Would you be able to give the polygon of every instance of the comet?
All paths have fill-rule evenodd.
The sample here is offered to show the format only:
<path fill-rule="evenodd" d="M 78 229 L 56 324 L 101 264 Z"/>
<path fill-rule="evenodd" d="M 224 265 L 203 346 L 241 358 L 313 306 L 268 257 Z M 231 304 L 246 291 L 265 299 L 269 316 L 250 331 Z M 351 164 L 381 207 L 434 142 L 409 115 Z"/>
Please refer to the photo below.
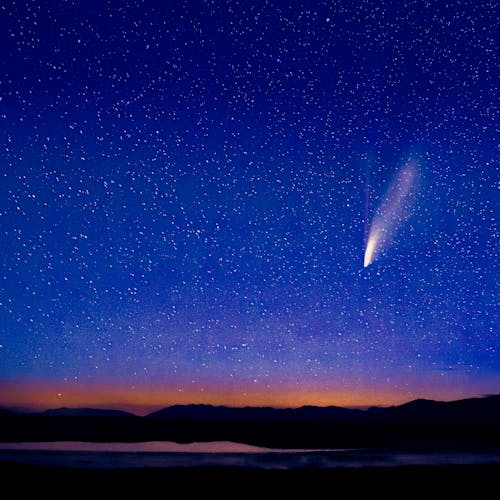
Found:
<path fill-rule="evenodd" d="M 419 176 L 418 163 L 414 160 L 410 159 L 395 175 L 374 215 L 372 222 L 370 226 L 366 242 L 364 258 L 364 268 L 366 268 L 381 256 L 391 245 L 399 230 L 410 215 L 415 202 Z"/>

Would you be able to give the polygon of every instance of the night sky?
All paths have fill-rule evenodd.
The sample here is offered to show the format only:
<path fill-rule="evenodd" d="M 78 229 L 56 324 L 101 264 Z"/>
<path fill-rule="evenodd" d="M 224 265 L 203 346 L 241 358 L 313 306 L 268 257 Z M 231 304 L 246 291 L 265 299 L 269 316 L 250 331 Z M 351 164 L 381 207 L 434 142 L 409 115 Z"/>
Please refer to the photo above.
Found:
<path fill-rule="evenodd" d="M 93 406 L 132 408 L 139 412 L 176 403 L 291 406 L 392 404 L 420 397 L 452 399 L 500 392 L 498 293 L 498 119 L 497 2 L 492 1 L 208 1 L 23 1 L 3 2 L 0 15 L 0 404 L 24 407 Z"/>

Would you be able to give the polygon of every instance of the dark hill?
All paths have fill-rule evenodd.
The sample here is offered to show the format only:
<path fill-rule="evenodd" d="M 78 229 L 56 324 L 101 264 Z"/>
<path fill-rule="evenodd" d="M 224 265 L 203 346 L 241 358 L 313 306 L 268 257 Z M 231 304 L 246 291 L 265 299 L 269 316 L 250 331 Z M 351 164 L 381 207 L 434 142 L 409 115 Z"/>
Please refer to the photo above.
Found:
<path fill-rule="evenodd" d="M 325 421 L 378 422 L 382 421 L 393 422 L 423 423 L 436 422 L 457 422 L 474 423 L 495 422 L 500 423 L 500 395 L 481 398 L 474 398 L 448 402 L 420 399 L 398 406 L 386 407 L 374 407 L 367 410 L 351 409 L 333 406 L 325 407 L 305 406 L 293 409 L 279 409 L 268 407 L 249 407 L 239 408 L 222 406 L 200 405 L 177 405 L 165 408 L 150 414 L 145 418 L 167 420 L 184 419 L 200 421 L 230 421 L 234 422 L 245 421 L 289 422 L 312 421 Z"/>
<path fill-rule="evenodd" d="M 420 399 L 398 406 L 386 408 L 378 412 L 378 416 L 386 419 L 411 422 L 440 422 L 457 423 L 461 422 L 476 423 L 495 422 L 500 423 L 500 395 L 481 398 L 473 398 L 448 402 L 443 402 L 430 400 Z"/>
<path fill-rule="evenodd" d="M 87 408 L 60 408 L 56 409 L 50 409 L 40 414 L 46 416 L 53 417 L 57 416 L 58 417 L 102 417 L 136 417 L 132 413 L 124 412 L 126 411 L 114 410 L 99 409 Z"/>
<path fill-rule="evenodd" d="M 364 413 L 360 410 L 355 410 L 337 407 L 322 407 L 306 406 L 295 409 L 277 409 L 269 407 L 248 407 L 240 408 L 220 406 L 202 405 L 175 405 L 150 414 L 146 417 L 153 419 L 183 419 L 213 421 L 230 421 L 234 422 L 249 421 L 287 422 L 298 421 L 314 421 L 318 420 L 343 419 L 341 420 L 359 419 Z"/>

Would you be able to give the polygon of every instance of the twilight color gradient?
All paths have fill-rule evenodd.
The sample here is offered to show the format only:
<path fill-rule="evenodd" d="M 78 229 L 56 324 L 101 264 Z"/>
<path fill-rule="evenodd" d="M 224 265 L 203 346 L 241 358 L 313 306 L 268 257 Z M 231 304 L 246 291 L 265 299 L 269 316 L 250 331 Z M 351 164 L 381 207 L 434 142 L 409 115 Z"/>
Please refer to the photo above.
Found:
<path fill-rule="evenodd" d="M 500 392 L 497 249 L 498 105 L 495 52 L 496 2 L 480 0 L 446 2 L 324 1 L 84 1 L 35 1 L 3 4 L 0 13 L 0 405 L 40 408 L 63 406 L 121 407 L 143 413 L 169 404 L 198 402 L 238 405 L 364 405 L 397 403 L 420 397 L 448 399 Z M 382 216 L 392 240 L 381 249 L 373 238 Z M 384 197 L 396 193 L 391 205 Z"/>

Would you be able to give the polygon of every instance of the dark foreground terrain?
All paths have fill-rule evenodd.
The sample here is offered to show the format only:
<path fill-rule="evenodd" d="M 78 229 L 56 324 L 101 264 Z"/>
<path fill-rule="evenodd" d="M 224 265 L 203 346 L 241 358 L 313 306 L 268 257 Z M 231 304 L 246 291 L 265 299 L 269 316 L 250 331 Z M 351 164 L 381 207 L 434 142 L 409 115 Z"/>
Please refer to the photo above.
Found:
<path fill-rule="evenodd" d="M 498 479 L 500 475 L 500 464 L 444 466 L 440 467 L 424 466 L 397 467 L 393 468 L 261 470 L 234 468 L 129 469 L 115 470 L 85 470 L 10 464 L 1 464 L 0 468 L 3 492 L 11 490 L 9 498 L 198 498 L 202 499 L 209 498 L 326 498 L 427 499 L 431 498 L 450 499 L 498 499 Z"/>

